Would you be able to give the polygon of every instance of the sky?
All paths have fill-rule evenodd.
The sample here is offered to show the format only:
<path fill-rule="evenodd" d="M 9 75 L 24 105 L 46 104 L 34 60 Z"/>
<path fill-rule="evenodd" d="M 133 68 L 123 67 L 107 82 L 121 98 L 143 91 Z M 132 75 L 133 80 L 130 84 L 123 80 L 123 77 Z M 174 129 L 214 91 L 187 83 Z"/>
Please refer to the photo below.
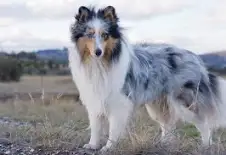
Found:
<path fill-rule="evenodd" d="M 131 43 L 144 42 L 169 43 L 179 47 L 184 48 L 198 54 L 222 50 L 226 50 L 226 0 L 141 0 L 57 0 L 0 0 L 0 50 L 11 51 L 20 51 L 22 50 L 31 51 L 39 49 L 52 48 L 61 48 L 64 46 L 71 46 L 72 44 L 70 38 L 69 28 L 75 19 L 74 17 L 81 5 L 87 6 L 91 5 L 99 7 L 102 7 L 110 5 L 114 6 L 120 19 L 120 24 L 126 29 L 125 33 Z"/>

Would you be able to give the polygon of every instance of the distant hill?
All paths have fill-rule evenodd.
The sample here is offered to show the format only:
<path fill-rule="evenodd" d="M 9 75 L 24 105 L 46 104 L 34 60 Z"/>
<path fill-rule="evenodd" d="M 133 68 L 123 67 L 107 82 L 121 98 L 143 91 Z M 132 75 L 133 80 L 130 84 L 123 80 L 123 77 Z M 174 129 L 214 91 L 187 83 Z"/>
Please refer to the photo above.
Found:
<path fill-rule="evenodd" d="M 199 55 L 201 58 L 205 63 L 207 67 L 213 70 L 226 70 L 226 51 L 224 52 L 214 52 L 212 53 Z M 67 50 L 66 48 L 62 50 L 60 49 L 54 49 L 40 50 L 36 52 L 37 56 L 42 59 L 51 59 L 64 61 L 68 61 L 68 55 Z"/>
<path fill-rule="evenodd" d="M 62 48 L 64 49 L 51 49 L 39 50 L 35 52 L 38 58 L 44 60 L 56 60 L 63 61 L 67 61 L 68 57 L 67 48 Z"/>
<path fill-rule="evenodd" d="M 215 52 L 212 52 L 215 54 L 221 56 L 226 56 L 226 51 L 219 51 Z"/>
<path fill-rule="evenodd" d="M 199 55 L 209 69 L 219 71 L 225 70 L 226 72 L 226 51 L 219 51 L 210 53 L 206 54 L 203 54 Z M 64 47 L 65 48 L 59 49 L 48 49 L 33 51 L 33 55 L 32 56 L 35 55 L 39 60 L 46 61 L 52 60 L 61 62 L 68 63 L 68 49 Z M 31 55 L 30 57 L 28 57 L 26 56 L 26 52 L 20 52 L 20 53 L 16 55 L 19 55 L 21 60 L 21 58 L 25 59 L 31 59 Z M 0 52 L 0 56 L 6 56 L 10 54 L 8 54 L 4 52 Z M 11 55 L 13 55 L 12 53 Z M 25 55 L 25 58 L 24 57 Z"/>
<path fill-rule="evenodd" d="M 7 53 L 3 52 L 0 52 L 0 56 L 7 56 Z"/>
<path fill-rule="evenodd" d="M 20 58 L 21 60 L 21 58 L 25 59 L 29 59 L 31 58 L 27 56 L 30 55 L 35 55 L 37 59 L 42 60 L 52 60 L 67 61 L 68 57 L 68 53 L 67 50 L 69 49 L 65 48 L 62 48 L 64 49 L 47 49 L 39 50 L 31 52 L 28 52 L 22 51 L 16 54 L 12 53 L 8 53 L 1 51 L 0 52 L 0 56 L 16 56 Z"/>
<path fill-rule="evenodd" d="M 12 53 L 0 52 L 0 58 L 7 61 L 10 60 L 18 60 L 19 64 L 21 65 L 22 71 L 23 74 L 36 75 L 63 75 L 68 75 L 70 74 L 70 70 L 68 68 L 68 59 L 67 48 L 62 48 L 64 49 L 51 49 L 39 50 L 31 52 L 22 51 L 18 53 Z"/>
<path fill-rule="evenodd" d="M 200 55 L 200 56 L 205 63 L 207 67 L 213 70 L 219 71 L 226 70 L 226 52 L 222 51 L 220 52 L 215 52 L 207 54 L 204 54 Z"/>

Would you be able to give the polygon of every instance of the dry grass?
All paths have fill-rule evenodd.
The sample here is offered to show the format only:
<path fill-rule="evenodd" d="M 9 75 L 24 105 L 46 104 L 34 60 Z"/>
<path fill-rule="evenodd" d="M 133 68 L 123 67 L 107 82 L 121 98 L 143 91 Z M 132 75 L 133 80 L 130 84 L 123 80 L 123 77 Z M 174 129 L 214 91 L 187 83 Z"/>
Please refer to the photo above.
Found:
<path fill-rule="evenodd" d="M 34 147 L 41 146 L 49 148 L 66 148 L 70 150 L 74 150 L 81 147 L 84 143 L 88 142 L 89 133 L 86 129 L 88 125 L 87 114 L 84 108 L 81 104 L 74 102 L 74 100 L 65 100 L 57 101 L 47 104 L 43 104 L 42 102 L 32 103 L 28 101 L 22 101 L 18 100 L 13 103 L 8 103 L 0 104 L 0 118 L 6 117 L 16 121 L 17 122 L 28 122 L 32 125 L 22 126 L 0 125 L 0 133 L 1 137 L 7 138 L 14 143 L 22 143 Z M 111 152 L 111 154 L 140 154 L 144 155 L 149 154 L 199 154 L 200 149 L 200 138 L 196 129 L 190 125 L 181 126 L 174 134 L 178 134 L 181 136 L 176 138 L 168 144 L 163 144 L 159 142 L 159 128 L 147 115 L 146 111 L 141 107 L 135 114 L 133 123 L 132 124 L 127 138 L 121 142 L 117 149 L 117 152 Z M 218 143 L 208 153 L 209 155 L 211 151 L 223 152 L 225 145 Z"/>
<path fill-rule="evenodd" d="M 28 122 L 30 125 L 23 125 L 13 126 L 12 122 L 12 126 L 8 125 L 2 125 L 0 128 L 1 134 L 5 134 L 10 135 L 10 140 L 14 142 L 23 141 L 29 142 L 28 145 L 42 145 L 50 147 L 57 147 L 62 144 L 68 144 L 80 146 L 81 143 L 85 140 L 82 133 L 87 126 L 87 118 L 86 113 L 83 106 L 79 104 L 75 104 L 73 100 L 63 101 L 59 103 L 44 104 L 41 102 L 32 104 L 31 102 L 19 101 L 14 102 L 16 103 L 5 103 L 0 105 L 0 115 L 3 119 L 6 117 L 17 122 Z"/>
<path fill-rule="evenodd" d="M 28 92 L 32 93 L 39 92 L 43 89 L 45 89 L 45 92 L 56 93 L 66 92 L 69 93 L 76 93 L 77 91 L 76 87 L 75 86 L 72 82 L 72 80 L 70 76 L 44 76 L 43 78 L 40 76 L 26 76 L 22 77 L 20 82 L 0 83 L 0 94 L 6 94 L 18 92 L 19 93 L 28 93 Z"/>
<path fill-rule="evenodd" d="M 0 83 L 0 101 L 6 101 L 16 97 L 20 99 L 27 100 L 39 99 L 42 95 L 44 92 L 45 96 L 45 97 L 50 98 L 57 95 L 59 97 L 73 98 L 78 101 L 78 92 L 76 88 L 76 87 L 72 81 L 71 76 L 42 76 L 44 77 L 38 76 L 25 76 L 23 77 L 22 77 L 20 82 L 2 83 Z"/>
<path fill-rule="evenodd" d="M 12 120 L 11 123 L 0 123 L 0 138 L 6 138 L 15 144 L 23 144 L 27 146 L 31 146 L 35 148 L 39 146 L 50 149 L 65 149 L 65 148 L 74 152 L 80 148 L 86 143 L 88 142 L 90 132 L 87 130 L 88 124 L 87 114 L 84 107 L 81 104 L 70 97 L 57 99 L 56 96 L 60 93 L 56 92 L 62 90 L 59 88 L 66 89 L 68 85 L 71 90 L 64 93 L 68 94 L 74 90 L 76 91 L 70 77 L 44 77 L 44 86 L 49 87 L 49 92 L 55 89 L 55 94 L 50 97 L 47 95 L 44 101 L 39 98 L 34 98 L 28 100 L 12 99 L 0 104 L 0 119 L 5 118 Z M 211 154 L 215 155 L 220 154 L 225 154 L 226 146 L 224 130 L 218 131 L 215 135 L 215 143 L 212 147 L 205 149 L 200 146 L 200 136 L 197 130 L 190 124 L 183 125 L 179 124 L 179 128 L 172 134 L 176 138 L 166 144 L 159 143 L 159 126 L 151 120 L 144 108 L 139 108 L 135 113 L 131 124 L 129 133 L 117 148 L 115 152 L 111 152 L 110 154 L 118 154 L 128 155 L 126 154 L 139 155 L 158 154 L 162 155 L 173 154 L 171 155 L 182 154 Z M 1 84 L 8 88 L 15 87 L 21 88 L 21 92 L 25 92 L 39 86 L 38 82 L 41 77 L 24 77 L 20 83 Z M 28 121 L 28 125 L 20 124 Z M 106 139 L 106 134 L 103 138 L 103 143 Z M 31 88 L 24 87 L 24 91 L 23 89 L 24 84 Z M 221 139 L 217 139 L 220 135 Z"/>

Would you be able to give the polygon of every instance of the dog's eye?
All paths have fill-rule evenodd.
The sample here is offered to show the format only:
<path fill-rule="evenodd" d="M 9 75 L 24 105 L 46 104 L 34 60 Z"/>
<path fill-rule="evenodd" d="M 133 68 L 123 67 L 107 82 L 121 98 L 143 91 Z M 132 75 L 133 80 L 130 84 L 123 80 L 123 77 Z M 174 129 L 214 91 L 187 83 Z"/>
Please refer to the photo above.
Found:
<path fill-rule="evenodd" d="M 88 33 L 87 36 L 89 38 L 93 38 L 94 34 L 95 33 Z"/>
<path fill-rule="evenodd" d="M 101 36 L 104 40 L 108 39 L 108 35 L 109 37 L 108 33 L 102 33 Z"/>

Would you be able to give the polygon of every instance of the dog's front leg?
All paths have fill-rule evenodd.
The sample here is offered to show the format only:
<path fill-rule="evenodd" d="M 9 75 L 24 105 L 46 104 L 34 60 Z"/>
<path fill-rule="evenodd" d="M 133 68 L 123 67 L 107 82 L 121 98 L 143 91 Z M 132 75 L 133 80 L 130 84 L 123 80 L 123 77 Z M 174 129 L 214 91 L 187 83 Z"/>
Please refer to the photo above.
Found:
<path fill-rule="evenodd" d="M 99 149 L 100 145 L 100 138 L 102 130 L 101 124 L 102 115 L 99 114 L 95 112 L 89 112 L 89 118 L 91 131 L 91 135 L 89 143 L 84 145 L 84 148 L 89 149 L 95 149 L 93 150 Z"/>
<path fill-rule="evenodd" d="M 118 102 L 110 105 L 110 109 L 108 117 L 109 123 L 109 138 L 105 146 L 104 145 L 100 151 L 102 153 L 104 153 L 110 149 L 115 146 L 121 137 L 122 136 L 124 135 L 131 113 L 133 109 L 133 104 L 131 103 L 126 99 L 123 99 L 115 98 L 120 100 L 113 100 Z"/>

